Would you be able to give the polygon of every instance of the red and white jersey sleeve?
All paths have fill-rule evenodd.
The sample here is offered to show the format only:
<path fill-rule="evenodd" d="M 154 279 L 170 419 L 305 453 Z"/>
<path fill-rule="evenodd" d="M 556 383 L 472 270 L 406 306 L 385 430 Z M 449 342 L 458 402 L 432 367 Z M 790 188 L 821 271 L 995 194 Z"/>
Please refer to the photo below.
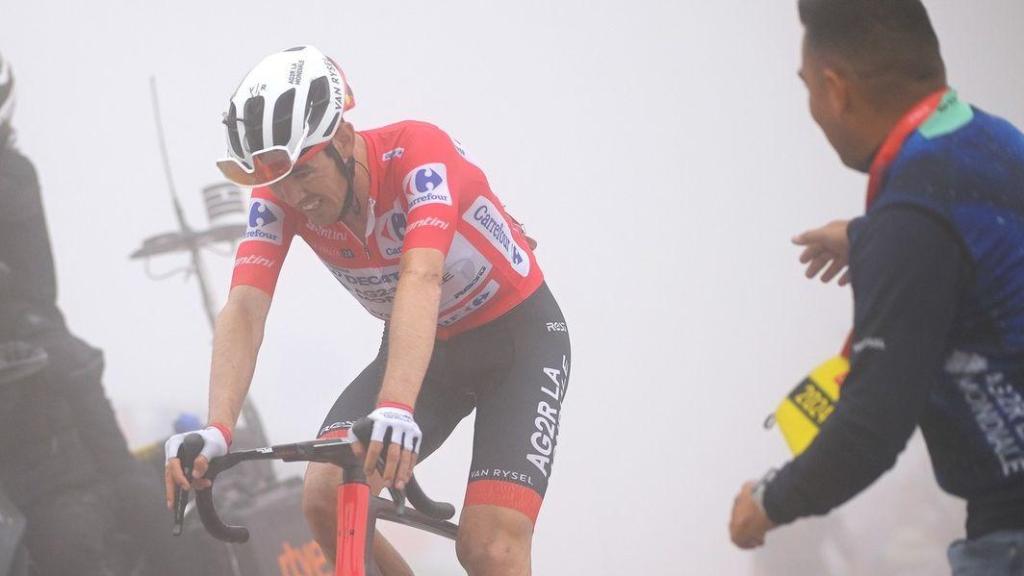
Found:
<path fill-rule="evenodd" d="M 433 125 L 415 122 L 400 123 L 402 134 L 396 140 L 404 151 L 386 170 L 400 178 L 401 193 L 400 200 L 408 218 L 403 248 L 428 247 L 439 249 L 446 254 L 439 319 L 439 336 L 446 337 L 486 323 L 503 314 L 530 295 L 542 283 L 542 274 L 518 223 L 507 214 L 502 204 L 493 193 L 482 170 L 467 159 L 461 147 L 447 134 Z"/>
<path fill-rule="evenodd" d="M 416 127 L 415 147 L 407 148 L 400 158 L 394 160 L 394 165 L 390 167 L 396 176 L 401 176 L 401 192 L 398 197 L 407 219 L 404 235 L 403 251 L 413 248 L 433 248 L 447 254 L 456 233 L 460 211 L 460 202 L 474 184 L 472 171 L 466 168 L 472 166 L 459 154 L 450 138 L 438 129 L 424 125 Z"/>
<path fill-rule="evenodd" d="M 287 208 L 281 201 L 276 199 L 267 187 L 253 189 L 249 207 L 247 229 L 237 250 L 231 287 L 244 285 L 256 287 L 269 295 L 273 295 L 282 265 L 294 235 L 296 220 L 299 216 Z"/>

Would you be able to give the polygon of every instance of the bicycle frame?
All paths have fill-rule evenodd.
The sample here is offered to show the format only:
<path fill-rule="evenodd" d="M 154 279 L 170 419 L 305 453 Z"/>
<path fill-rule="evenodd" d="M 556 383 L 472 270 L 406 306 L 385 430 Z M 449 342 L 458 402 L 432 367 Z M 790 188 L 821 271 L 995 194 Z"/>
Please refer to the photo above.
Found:
<path fill-rule="evenodd" d="M 402 524 L 454 540 L 459 527 L 448 520 L 455 514 L 452 504 L 435 502 L 425 495 L 414 477 L 410 480 L 405 495 L 392 491 L 392 501 L 372 494 L 362 468 L 362 462 L 351 450 L 352 439 L 340 439 L 294 443 L 231 453 L 212 460 L 206 478 L 213 483 L 218 474 L 242 462 L 253 460 L 271 460 L 333 463 L 343 469 L 343 480 L 337 488 L 337 524 L 335 576 L 368 576 L 375 573 L 372 550 L 376 521 L 380 519 Z M 213 501 L 213 485 L 208 489 L 196 491 L 196 505 L 203 525 L 212 536 L 228 543 L 241 543 L 248 540 L 249 534 L 245 527 L 225 525 L 218 516 Z M 191 468 L 191 463 L 202 448 L 202 438 L 196 434 L 187 436 L 181 450 L 183 467 Z M 187 492 L 176 496 L 176 532 L 180 532 Z M 405 507 L 405 496 L 414 507 Z"/>
<path fill-rule="evenodd" d="M 348 474 L 338 488 L 337 499 L 337 534 L 335 568 L 335 576 L 364 576 L 369 567 L 369 560 L 372 556 L 373 531 L 375 527 L 371 522 L 369 513 L 370 507 L 370 489 L 365 479 L 348 480 Z"/>

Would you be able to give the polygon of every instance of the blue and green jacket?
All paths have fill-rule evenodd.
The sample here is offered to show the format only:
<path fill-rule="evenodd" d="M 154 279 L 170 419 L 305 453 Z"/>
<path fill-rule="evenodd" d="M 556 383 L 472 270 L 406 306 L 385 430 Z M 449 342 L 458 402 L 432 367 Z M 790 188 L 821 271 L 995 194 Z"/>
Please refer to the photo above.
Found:
<path fill-rule="evenodd" d="M 955 92 L 949 91 L 934 114 L 909 137 L 888 170 L 877 198 L 864 216 L 850 223 L 850 266 L 855 302 L 855 322 L 850 372 L 837 408 L 809 449 L 784 467 L 765 490 L 765 507 L 770 517 L 779 524 L 804 516 L 824 513 L 860 492 L 892 466 L 916 427 L 922 430 L 940 486 L 968 503 L 967 534 L 972 538 L 999 530 L 1024 529 L 1024 135 L 1011 124 L 960 101 Z"/>

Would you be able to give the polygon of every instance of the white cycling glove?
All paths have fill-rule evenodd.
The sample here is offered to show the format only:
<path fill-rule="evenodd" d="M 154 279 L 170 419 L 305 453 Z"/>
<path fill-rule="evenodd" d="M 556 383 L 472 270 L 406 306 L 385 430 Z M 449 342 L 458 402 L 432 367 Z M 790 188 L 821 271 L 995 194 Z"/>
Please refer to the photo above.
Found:
<path fill-rule="evenodd" d="M 422 435 L 421 431 L 414 419 L 411 407 L 395 403 L 382 403 L 367 416 L 374 422 L 370 441 L 377 441 L 382 442 L 390 429 L 391 442 L 401 445 L 404 450 L 419 453 Z"/>
<path fill-rule="evenodd" d="M 230 433 L 225 426 L 213 425 L 204 429 L 176 434 L 170 437 L 165 444 L 165 462 L 169 462 L 173 458 L 177 458 L 179 449 L 187 435 L 193 433 L 198 434 L 204 439 L 204 445 L 199 455 L 204 456 L 209 460 L 227 454 L 230 441 Z"/>

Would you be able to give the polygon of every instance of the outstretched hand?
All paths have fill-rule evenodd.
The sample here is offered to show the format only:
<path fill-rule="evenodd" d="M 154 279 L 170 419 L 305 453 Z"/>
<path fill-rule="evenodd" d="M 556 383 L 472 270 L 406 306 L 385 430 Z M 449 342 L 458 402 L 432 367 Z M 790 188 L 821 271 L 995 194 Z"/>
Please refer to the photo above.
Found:
<path fill-rule="evenodd" d="M 842 272 L 837 285 L 844 286 L 850 283 L 850 278 L 848 266 L 849 260 L 849 243 L 847 232 L 849 221 L 843 220 L 838 220 L 829 223 L 822 227 L 805 231 L 792 239 L 793 244 L 805 247 L 800 256 L 800 263 L 808 265 L 805 274 L 807 278 L 813 279 L 824 269 L 819 279 L 826 284 Z"/>

